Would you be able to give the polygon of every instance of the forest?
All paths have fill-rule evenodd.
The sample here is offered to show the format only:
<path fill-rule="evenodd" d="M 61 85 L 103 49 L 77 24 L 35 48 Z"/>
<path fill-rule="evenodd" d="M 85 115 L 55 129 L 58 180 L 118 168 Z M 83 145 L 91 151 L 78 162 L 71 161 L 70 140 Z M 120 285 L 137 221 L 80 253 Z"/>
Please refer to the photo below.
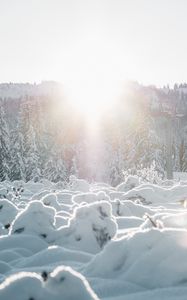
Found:
<path fill-rule="evenodd" d="M 82 178 L 86 178 L 91 181 L 103 181 L 115 186 L 124 180 L 124 172 L 134 173 L 143 168 L 150 168 L 153 164 L 156 171 L 164 178 L 167 152 L 166 154 L 167 121 L 168 115 L 171 121 L 172 145 L 172 155 L 173 171 L 187 172 L 187 84 L 175 84 L 173 88 L 167 87 L 159 88 L 152 86 L 144 86 L 134 82 L 129 82 L 124 88 L 123 94 L 116 100 L 115 109 L 101 119 L 97 135 L 92 136 L 87 129 L 86 121 L 71 105 L 63 93 L 63 86 L 60 90 L 58 82 L 43 82 L 39 84 L 0 84 L 0 180 L 22 180 L 27 181 L 32 180 L 37 181 L 42 178 L 55 182 L 61 181 L 66 182 L 71 174 Z"/>

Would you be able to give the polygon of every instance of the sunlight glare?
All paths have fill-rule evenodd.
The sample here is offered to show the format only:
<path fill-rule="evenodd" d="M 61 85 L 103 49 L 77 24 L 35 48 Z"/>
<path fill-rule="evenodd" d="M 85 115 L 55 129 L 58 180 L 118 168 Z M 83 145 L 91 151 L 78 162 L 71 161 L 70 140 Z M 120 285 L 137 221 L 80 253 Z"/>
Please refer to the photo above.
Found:
<path fill-rule="evenodd" d="M 118 85 L 115 81 L 110 78 L 106 76 L 106 74 L 101 77 L 90 76 L 90 74 L 86 77 L 87 74 L 82 74 L 81 78 L 74 80 L 69 81 L 66 85 L 66 91 L 67 97 L 71 104 L 73 108 L 85 118 L 88 124 L 95 127 L 99 122 L 102 117 L 106 117 L 109 112 L 114 108 L 116 100 L 120 94 Z M 85 76 L 85 78 L 82 77 Z"/>

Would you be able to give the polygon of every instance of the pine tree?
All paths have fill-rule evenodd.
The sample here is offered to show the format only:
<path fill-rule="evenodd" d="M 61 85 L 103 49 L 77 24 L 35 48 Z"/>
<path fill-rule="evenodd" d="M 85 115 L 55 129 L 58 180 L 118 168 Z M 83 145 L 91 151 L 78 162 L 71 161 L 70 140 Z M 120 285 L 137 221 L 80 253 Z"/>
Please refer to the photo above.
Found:
<path fill-rule="evenodd" d="M 19 142 L 20 164 L 20 172 L 23 180 L 27 181 L 32 179 L 37 176 L 38 177 L 40 177 L 40 169 L 38 168 L 39 162 L 39 155 L 38 150 L 36 144 L 36 138 L 35 133 L 32 122 L 32 108 L 31 101 L 32 100 L 27 97 L 26 97 L 22 99 L 22 100 L 20 108 L 20 112 L 18 122 L 18 138 Z"/>
<path fill-rule="evenodd" d="M 44 172 L 47 179 L 54 182 L 63 181 L 67 181 L 67 170 L 65 162 L 63 155 L 63 151 L 55 147 L 50 150 L 52 150 L 50 154 L 49 159 L 46 163 Z"/>
<path fill-rule="evenodd" d="M 21 144 L 20 137 L 18 132 L 17 127 L 11 131 L 11 142 L 10 153 L 11 157 L 10 164 L 10 180 L 14 181 L 15 180 L 19 180 L 24 179 L 25 174 L 25 170 L 24 165 L 23 158 L 21 154 Z"/>
<path fill-rule="evenodd" d="M 32 99 L 33 105 L 32 124 L 35 136 L 35 146 L 37 151 L 38 159 L 38 169 L 41 177 L 45 176 L 45 171 L 44 173 L 45 165 L 49 157 L 49 151 L 51 147 L 51 138 L 46 125 L 47 121 L 47 117 L 44 111 L 43 107 L 45 102 L 45 98 L 41 97 L 37 98 Z"/>
<path fill-rule="evenodd" d="M 0 179 L 1 181 L 5 180 L 9 178 L 9 173 L 10 151 L 10 141 L 9 130 L 7 125 L 5 113 L 4 108 L 4 104 L 3 100 L 0 100 Z"/>

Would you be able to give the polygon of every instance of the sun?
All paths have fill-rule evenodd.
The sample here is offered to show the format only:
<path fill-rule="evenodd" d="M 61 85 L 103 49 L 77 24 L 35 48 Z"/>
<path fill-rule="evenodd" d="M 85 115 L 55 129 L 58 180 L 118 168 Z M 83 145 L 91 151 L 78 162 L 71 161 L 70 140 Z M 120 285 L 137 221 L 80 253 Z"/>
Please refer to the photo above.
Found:
<path fill-rule="evenodd" d="M 106 74 L 101 74 L 89 73 L 85 73 L 73 80 L 71 80 L 65 85 L 66 95 L 67 98 L 74 111 L 78 113 L 86 120 L 87 124 L 91 127 L 96 127 L 102 118 L 106 118 L 110 111 L 114 109 L 116 100 L 119 96 L 120 92 L 119 86 L 116 84 L 115 80 L 113 80 Z"/>
<path fill-rule="evenodd" d="M 107 106 L 111 101 L 109 98 L 107 102 L 108 95 L 106 95 L 106 91 L 100 80 L 93 80 L 95 79 L 89 76 L 88 78 L 85 78 L 81 80 L 76 80 L 76 82 L 72 81 L 68 87 L 68 94 L 69 100 L 74 107 L 80 112 L 81 112 L 86 115 L 94 117 L 102 112 L 107 108 Z"/>

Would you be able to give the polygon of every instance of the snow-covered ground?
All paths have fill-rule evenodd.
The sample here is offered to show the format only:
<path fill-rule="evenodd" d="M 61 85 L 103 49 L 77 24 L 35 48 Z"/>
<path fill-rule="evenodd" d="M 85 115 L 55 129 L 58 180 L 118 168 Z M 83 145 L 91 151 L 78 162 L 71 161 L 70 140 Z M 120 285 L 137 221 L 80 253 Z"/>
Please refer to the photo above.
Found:
<path fill-rule="evenodd" d="M 101 299 L 106 300 L 179 299 L 186 299 L 187 289 L 187 181 L 171 181 L 162 182 L 158 185 L 143 183 L 136 177 L 130 176 L 125 182 L 114 188 L 102 183 L 90 184 L 84 180 L 72 178 L 67 189 L 61 190 L 58 184 L 42 181 L 37 183 L 29 182 L 3 182 L 0 186 L 0 300 L 82 300 Z"/>
<path fill-rule="evenodd" d="M 187 180 L 187 172 L 174 172 L 174 179 L 178 181 L 185 180 Z"/>

